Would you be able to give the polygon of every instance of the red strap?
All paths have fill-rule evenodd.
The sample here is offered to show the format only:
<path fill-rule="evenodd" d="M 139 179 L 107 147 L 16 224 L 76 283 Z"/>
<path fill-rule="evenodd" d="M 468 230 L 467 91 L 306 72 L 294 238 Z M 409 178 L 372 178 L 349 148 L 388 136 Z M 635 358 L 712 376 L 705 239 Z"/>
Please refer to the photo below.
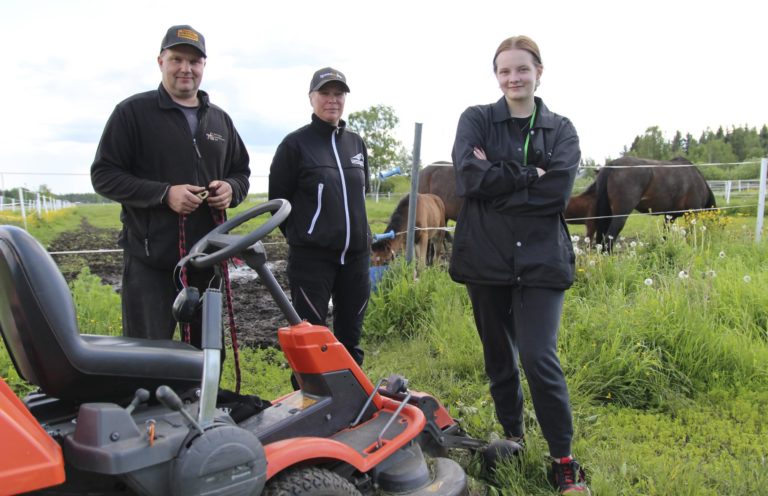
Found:
<path fill-rule="evenodd" d="M 228 316 L 228 320 L 235 364 L 236 384 L 236 393 L 239 394 L 241 385 L 241 373 L 239 353 L 239 347 L 237 337 L 237 330 L 235 322 L 233 302 L 231 285 L 228 268 L 228 260 L 223 260 L 220 265 L 225 285 L 225 291 Z M 179 251 L 180 259 L 187 255 L 185 229 L 186 215 L 179 215 Z M 217 226 L 225 221 L 225 212 L 211 209 L 212 217 Z M 188 344 L 190 341 L 190 324 L 186 323 L 182 327 L 183 340 Z M 188 285 L 186 269 L 186 264 L 181 271 L 181 279 L 184 286 Z"/>

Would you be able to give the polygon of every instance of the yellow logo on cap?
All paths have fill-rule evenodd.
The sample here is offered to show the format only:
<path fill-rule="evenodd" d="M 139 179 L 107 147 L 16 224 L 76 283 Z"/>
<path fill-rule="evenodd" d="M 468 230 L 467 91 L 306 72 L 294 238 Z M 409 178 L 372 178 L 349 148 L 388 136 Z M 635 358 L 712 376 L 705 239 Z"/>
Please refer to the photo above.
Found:
<path fill-rule="evenodd" d="M 199 42 L 199 37 L 197 33 L 191 30 L 187 29 L 180 29 L 178 30 L 177 31 L 177 37 L 179 38 L 188 39 L 195 42 Z"/>

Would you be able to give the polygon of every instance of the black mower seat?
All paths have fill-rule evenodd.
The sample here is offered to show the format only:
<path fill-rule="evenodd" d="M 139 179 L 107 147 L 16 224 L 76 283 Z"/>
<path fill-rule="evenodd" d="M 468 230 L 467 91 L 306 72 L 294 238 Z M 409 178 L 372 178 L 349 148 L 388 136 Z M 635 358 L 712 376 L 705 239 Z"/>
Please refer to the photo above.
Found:
<path fill-rule="evenodd" d="M 37 240 L 19 227 L 0 225 L 0 331 L 12 360 L 20 376 L 30 383 L 38 386 L 49 396 L 78 402 L 97 401 L 117 401 L 133 395 L 137 388 L 142 387 L 151 391 L 164 384 L 176 390 L 184 390 L 199 386 L 202 377 L 203 355 L 201 351 L 185 343 L 169 340 L 151 340 L 125 337 L 80 335 L 74 305 L 68 285 L 52 258 Z"/>

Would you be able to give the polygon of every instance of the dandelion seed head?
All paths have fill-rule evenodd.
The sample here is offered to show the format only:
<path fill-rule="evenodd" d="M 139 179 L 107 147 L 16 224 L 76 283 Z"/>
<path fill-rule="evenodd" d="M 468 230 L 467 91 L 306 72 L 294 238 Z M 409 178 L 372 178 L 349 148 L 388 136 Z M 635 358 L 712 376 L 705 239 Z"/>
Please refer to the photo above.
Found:
<path fill-rule="evenodd" d="M 743 278 L 744 282 L 746 283 L 750 283 L 751 281 L 751 277 L 749 275 L 745 275 Z"/>
<path fill-rule="evenodd" d="M 647 286 L 649 286 L 653 285 L 653 280 L 651 278 L 647 278 L 644 280 L 644 284 Z"/>
<path fill-rule="evenodd" d="M 724 251 L 722 251 L 719 253 L 719 257 L 721 258 L 725 258 L 726 255 Z"/>
<path fill-rule="evenodd" d="M 637 246 L 637 242 L 633 241 L 629 243 L 631 248 L 635 248 Z"/>
<path fill-rule="evenodd" d="M 689 277 L 689 275 L 686 270 L 682 270 L 678 273 L 678 277 L 681 279 L 685 279 Z"/>

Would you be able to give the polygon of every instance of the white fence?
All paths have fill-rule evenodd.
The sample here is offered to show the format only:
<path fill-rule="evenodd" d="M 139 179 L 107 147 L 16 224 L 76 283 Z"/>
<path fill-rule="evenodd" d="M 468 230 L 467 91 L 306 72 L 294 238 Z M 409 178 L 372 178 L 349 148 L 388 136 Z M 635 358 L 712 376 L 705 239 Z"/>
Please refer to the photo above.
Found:
<path fill-rule="evenodd" d="M 25 230 L 27 227 L 27 215 L 35 214 L 39 218 L 48 213 L 73 206 L 69 201 L 52 198 L 39 192 L 33 193 L 27 192 L 25 196 L 24 189 L 18 188 L 18 197 L 10 197 L 0 194 L 0 213 L 5 212 L 19 212 L 23 220 Z"/>

